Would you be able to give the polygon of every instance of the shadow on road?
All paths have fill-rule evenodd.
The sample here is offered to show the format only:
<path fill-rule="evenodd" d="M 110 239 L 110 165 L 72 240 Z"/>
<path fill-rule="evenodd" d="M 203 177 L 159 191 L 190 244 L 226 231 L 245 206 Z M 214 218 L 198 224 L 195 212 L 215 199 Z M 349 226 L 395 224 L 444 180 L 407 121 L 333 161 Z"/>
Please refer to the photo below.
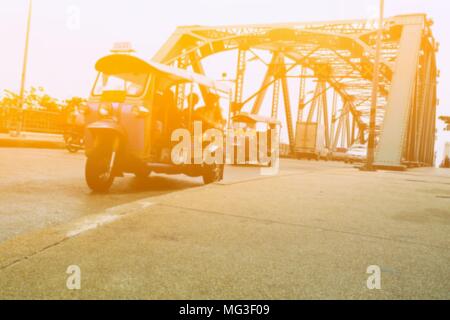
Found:
<path fill-rule="evenodd" d="M 125 178 L 118 178 L 116 185 L 115 183 L 109 193 L 110 194 L 144 194 L 151 193 L 152 196 L 169 193 L 185 189 L 199 187 L 204 184 L 196 179 L 190 178 L 186 178 L 178 176 L 173 176 L 153 175 L 146 178 L 127 177 Z M 101 194 L 90 193 L 93 195 L 101 196 Z"/>

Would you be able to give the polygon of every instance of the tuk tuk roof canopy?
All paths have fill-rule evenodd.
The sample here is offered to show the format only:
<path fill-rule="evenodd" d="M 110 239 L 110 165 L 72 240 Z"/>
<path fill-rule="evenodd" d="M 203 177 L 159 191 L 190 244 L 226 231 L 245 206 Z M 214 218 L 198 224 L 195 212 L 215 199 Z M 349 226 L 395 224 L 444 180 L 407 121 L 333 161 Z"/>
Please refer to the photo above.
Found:
<path fill-rule="evenodd" d="M 278 120 L 274 118 L 266 117 L 254 114 L 246 113 L 243 112 L 236 115 L 231 119 L 235 122 L 250 123 L 266 123 L 272 125 L 281 125 L 281 121 Z"/>
<path fill-rule="evenodd" d="M 155 73 L 167 78 L 175 83 L 186 82 L 192 82 L 211 89 L 227 94 L 231 92 L 231 88 L 227 85 L 209 78 L 201 74 L 191 72 L 181 69 L 169 66 L 152 61 L 145 61 L 135 56 L 122 54 L 112 54 L 98 60 L 95 67 L 98 72 L 102 72 L 108 74 L 116 74 L 132 72 L 149 73 Z"/>

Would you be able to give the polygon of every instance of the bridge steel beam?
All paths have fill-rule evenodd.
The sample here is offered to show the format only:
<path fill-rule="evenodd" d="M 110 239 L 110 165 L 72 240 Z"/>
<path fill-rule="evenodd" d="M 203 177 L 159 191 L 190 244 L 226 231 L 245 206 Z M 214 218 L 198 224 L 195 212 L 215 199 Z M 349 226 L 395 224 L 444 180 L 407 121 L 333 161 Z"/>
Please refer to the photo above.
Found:
<path fill-rule="evenodd" d="M 281 85 L 283 94 L 285 110 L 286 120 L 288 132 L 289 141 L 291 152 L 295 152 L 295 134 L 293 124 L 291 103 L 290 99 L 289 88 L 287 80 L 287 73 L 286 66 L 284 61 L 284 57 L 281 57 L 279 66 L 280 72 L 279 76 L 281 81 Z"/>
<path fill-rule="evenodd" d="M 238 55 L 236 73 L 235 87 L 234 102 L 238 104 L 242 102 L 243 96 L 244 82 L 246 67 L 246 56 L 247 50 L 244 48 L 239 48 L 238 53 Z"/>
<path fill-rule="evenodd" d="M 266 94 L 268 86 L 269 86 L 277 71 L 278 65 L 279 65 L 280 55 L 278 52 L 274 52 L 266 73 L 262 83 L 260 87 L 261 89 L 257 95 L 251 112 L 253 114 L 258 114 L 260 110 Z"/>
<path fill-rule="evenodd" d="M 300 94 L 297 118 L 302 119 L 321 112 L 323 121 L 331 115 L 327 125 L 328 146 L 335 147 L 339 140 L 347 148 L 357 140 L 365 144 L 368 128 L 375 55 L 375 36 L 378 29 L 376 21 L 356 20 L 296 23 L 214 26 L 193 26 L 179 27 L 152 59 L 173 66 L 184 56 L 188 56 L 193 70 L 202 73 L 208 73 L 201 66 L 201 61 L 216 54 L 233 50 L 238 51 L 237 82 L 235 101 L 242 108 L 250 104 L 249 109 L 256 114 L 261 112 L 267 89 L 275 83 L 275 94 L 277 95 L 277 81 L 285 93 L 288 79 L 279 78 L 280 55 L 286 61 L 284 65 L 290 72 L 294 65 L 300 68 L 301 91 L 305 92 L 305 79 L 324 79 L 327 87 L 339 96 L 342 109 L 337 119 L 336 105 L 325 101 L 326 93 L 307 102 L 310 93 Z M 405 166 L 433 166 L 436 113 L 436 78 L 438 74 L 435 55 L 438 47 L 431 29 L 432 24 L 425 14 L 414 14 L 386 18 L 383 23 L 383 37 L 380 60 L 379 87 L 377 99 L 377 145 L 374 164 L 386 168 L 401 168 Z M 262 62 L 269 67 L 257 92 L 248 93 L 241 85 L 245 76 L 243 65 L 243 49 L 250 52 L 265 51 L 273 55 L 269 63 L 260 58 L 246 62 Z M 290 97 L 284 96 L 286 110 L 292 119 Z M 273 103 L 272 116 L 277 110 Z M 288 75 L 289 79 L 296 76 Z"/>
<path fill-rule="evenodd" d="M 378 147 L 376 152 L 375 163 L 376 167 L 393 168 L 402 168 L 403 166 L 406 145 L 405 145 L 412 106 L 412 102 L 414 97 L 414 87 L 416 82 L 422 38 L 423 27 L 419 24 L 404 25 L 400 41 L 398 55 L 393 75 L 392 83 L 385 111 L 383 126 Z M 430 120 L 426 116 L 421 119 L 426 125 Z"/>

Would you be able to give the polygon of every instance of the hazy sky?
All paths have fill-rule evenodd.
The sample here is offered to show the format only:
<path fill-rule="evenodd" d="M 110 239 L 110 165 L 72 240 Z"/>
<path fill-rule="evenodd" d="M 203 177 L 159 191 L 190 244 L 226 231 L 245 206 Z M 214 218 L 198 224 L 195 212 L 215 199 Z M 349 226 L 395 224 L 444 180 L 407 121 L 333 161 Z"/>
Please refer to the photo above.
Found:
<path fill-rule="evenodd" d="M 375 17 L 379 0 L 199 0 L 165 0 L 161 1 L 135 0 L 33 0 L 34 6 L 30 47 L 30 54 L 27 86 L 43 86 L 53 96 L 64 98 L 74 95 L 87 96 L 94 78 L 93 65 L 98 58 L 108 53 L 112 43 L 125 40 L 131 41 L 141 57 L 151 57 L 178 25 L 205 25 L 315 21 L 345 19 L 362 19 Z M 0 91 L 7 89 L 18 90 L 22 63 L 28 0 L 0 0 L 0 38 L 2 42 L 0 57 Z M 450 29 L 450 1 L 440 0 L 386 0 L 386 16 L 410 13 L 427 13 L 435 22 L 434 30 L 435 36 L 441 44 L 438 63 L 441 73 L 439 92 L 440 103 L 439 114 L 450 113 L 450 90 L 446 89 L 450 83 L 450 42 L 448 41 Z M 72 18 L 79 12 L 79 25 Z M 446 138 L 441 133 L 441 139 Z"/>

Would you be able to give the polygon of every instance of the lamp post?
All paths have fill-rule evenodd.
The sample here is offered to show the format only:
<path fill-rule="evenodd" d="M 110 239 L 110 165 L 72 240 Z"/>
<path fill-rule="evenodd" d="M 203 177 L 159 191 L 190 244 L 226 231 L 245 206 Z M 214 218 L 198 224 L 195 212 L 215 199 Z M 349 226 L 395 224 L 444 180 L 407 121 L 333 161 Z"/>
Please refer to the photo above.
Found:
<path fill-rule="evenodd" d="M 379 24 L 377 32 L 376 47 L 376 51 L 373 72 L 372 94 L 371 101 L 370 119 L 369 128 L 368 146 L 367 153 L 367 163 L 364 169 L 371 171 L 375 171 L 374 161 L 375 155 L 375 146 L 376 124 L 376 118 L 378 97 L 379 75 L 380 68 L 381 48 L 383 32 L 384 6 L 384 0 L 380 0 L 380 11 Z"/>
<path fill-rule="evenodd" d="M 29 0 L 28 13 L 27 25 L 26 32 L 26 36 L 24 54 L 22 73 L 21 80 L 20 94 L 19 96 L 18 117 L 17 130 L 16 134 L 19 136 L 21 132 L 23 123 L 23 113 L 24 101 L 25 87 L 27 67 L 28 60 L 29 40 L 31 23 L 32 11 L 32 0 Z"/>

